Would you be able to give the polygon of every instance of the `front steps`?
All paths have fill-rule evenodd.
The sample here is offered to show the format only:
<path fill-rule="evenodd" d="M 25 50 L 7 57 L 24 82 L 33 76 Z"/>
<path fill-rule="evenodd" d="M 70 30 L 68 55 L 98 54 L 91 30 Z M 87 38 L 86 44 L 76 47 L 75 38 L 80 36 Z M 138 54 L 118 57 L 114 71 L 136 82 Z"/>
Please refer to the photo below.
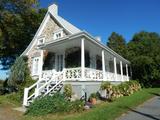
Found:
<path fill-rule="evenodd" d="M 38 81 L 34 84 L 28 88 L 25 88 L 24 93 L 23 106 L 27 107 L 28 106 L 37 98 L 43 97 L 47 95 L 51 95 L 52 96 L 59 91 L 60 91 L 63 86 L 63 71 L 57 75 L 53 77 L 49 80 L 44 82 L 45 81 L 40 80 L 42 81 Z"/>

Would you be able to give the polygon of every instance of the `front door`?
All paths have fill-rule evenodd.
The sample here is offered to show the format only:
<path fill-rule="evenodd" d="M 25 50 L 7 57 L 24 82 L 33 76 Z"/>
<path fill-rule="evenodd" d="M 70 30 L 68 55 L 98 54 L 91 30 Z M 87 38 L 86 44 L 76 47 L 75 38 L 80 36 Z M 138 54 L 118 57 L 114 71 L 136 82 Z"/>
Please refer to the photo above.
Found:
<path fill-rule="evenodd" d="M 56 57 L 56 71 L 59 72 L 63 70 L 63 55 L 61 54 L 57 54 Z"/>
<path fill-rule="evenodd" d="M 39 66 L 40 68 L 40 57 L 35 57 L 33 58 L 32 69 L 32 75 L 39 75 L 40 70 Z"/>

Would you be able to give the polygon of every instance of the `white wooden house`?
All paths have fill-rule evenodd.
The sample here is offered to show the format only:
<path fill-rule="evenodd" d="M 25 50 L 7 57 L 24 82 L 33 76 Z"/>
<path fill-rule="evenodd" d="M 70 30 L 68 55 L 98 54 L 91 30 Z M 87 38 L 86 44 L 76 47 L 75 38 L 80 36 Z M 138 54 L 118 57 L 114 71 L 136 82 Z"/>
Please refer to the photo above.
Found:
<path fill-rule="evenodd" d="M 22 55 L 28 56 L 29 60 L 29 66 L 32 77 L 38 81 L 28 88 L 25 88 L 24 93 L 24 98 L 23 105 L 28 106 L 30 102 L 31 102 L 37 97 L 41 95 L 44 96 L 48 94 L 53 94 L 62 88 L 64 84 L 71 84 L 74 93 L 80 97 L 84 95 L 84 91 L 88 95 L 99 90 L 102 81 L 109 81 L 113 83 L 118 83 L 129 80 L 129 71 L 130 62 L 121 56 L 105 45 L 102 44 L 99 38 L 94 37 L 86 32 L 81 30 L 70 23 L 58 15 L 58 5 L 54 4 L 49 6 L 48 10 L 42 22 L 33 39 L 27 48 Z M 31 90 L 35 90 L 33 94 L 30 94 Z"/>

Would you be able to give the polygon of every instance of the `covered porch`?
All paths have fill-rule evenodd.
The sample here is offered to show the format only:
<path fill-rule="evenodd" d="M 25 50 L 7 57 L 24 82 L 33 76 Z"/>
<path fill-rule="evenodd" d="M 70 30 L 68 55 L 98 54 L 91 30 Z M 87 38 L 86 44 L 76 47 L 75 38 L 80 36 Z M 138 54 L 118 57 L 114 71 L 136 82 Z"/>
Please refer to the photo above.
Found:
<path fill-rule="evenodd" d="M 130 63 L 119 55 L 114 52 L 115 51 L 104 49 L 100 42 L 95 40 L 93 41 L 86 37 L 82 36 L 77 36 L 79 37 L 67 37 L 53 42 L 49 42 L 42 46 L 41 47 L 42 51 L 42 56 L 43 60 L 39 79 L 42 80 L 47 80 L 52 79 L 52 78 L 60 73 L 63 73 L 63 80 L 66 81 L 128 81 L 131 70 L 129 66 Z"/>

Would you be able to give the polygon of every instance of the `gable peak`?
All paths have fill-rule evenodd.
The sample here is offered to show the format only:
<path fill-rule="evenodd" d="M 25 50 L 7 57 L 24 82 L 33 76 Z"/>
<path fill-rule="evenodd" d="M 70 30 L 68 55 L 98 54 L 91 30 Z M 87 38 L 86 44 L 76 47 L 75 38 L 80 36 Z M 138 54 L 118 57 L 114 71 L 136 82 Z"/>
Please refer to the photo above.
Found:
<path fill-rule="evenodd" d="M 55 3 L 53 4 L 48 7 L 48 11 L 53 15 L 58 15 L 58 5 Z"/>

